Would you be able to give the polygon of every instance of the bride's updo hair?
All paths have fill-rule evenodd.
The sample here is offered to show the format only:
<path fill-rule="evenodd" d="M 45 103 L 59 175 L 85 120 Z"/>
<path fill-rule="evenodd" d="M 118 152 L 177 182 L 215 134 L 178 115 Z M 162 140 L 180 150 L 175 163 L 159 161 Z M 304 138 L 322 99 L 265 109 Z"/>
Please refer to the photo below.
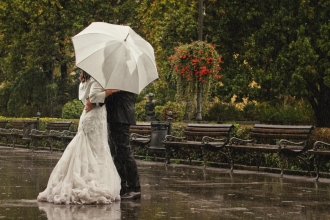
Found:
<path fill-rule="evenodd" d="M 82 71 L 79 78 L 80 78 L 80 80 L 83 84 L 85 82 L 91 77 L 88 73 L 83 70 Z"/>

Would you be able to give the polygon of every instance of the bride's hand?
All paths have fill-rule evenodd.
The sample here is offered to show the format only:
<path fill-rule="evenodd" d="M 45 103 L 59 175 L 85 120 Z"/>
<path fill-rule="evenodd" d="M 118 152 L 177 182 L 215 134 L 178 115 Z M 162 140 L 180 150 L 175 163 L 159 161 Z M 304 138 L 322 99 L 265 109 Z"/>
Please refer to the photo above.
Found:
<path fill-rule="evenodd" d="M 94 107 L 90 101 L 88 97 L 86 100 L 86 102 L 85 109 L 86 113 L 93 109 Z"/>

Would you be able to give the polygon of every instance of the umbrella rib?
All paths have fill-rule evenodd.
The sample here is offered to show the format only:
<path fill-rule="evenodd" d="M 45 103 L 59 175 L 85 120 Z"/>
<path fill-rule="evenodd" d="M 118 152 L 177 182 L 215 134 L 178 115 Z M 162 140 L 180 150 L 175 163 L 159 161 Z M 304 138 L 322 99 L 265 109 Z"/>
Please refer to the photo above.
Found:
<path fill-rule="evenodd" d="M 124 41 L 126 41 L 128 36 L 129 36 L 129 33 L 128 33 Z"/>

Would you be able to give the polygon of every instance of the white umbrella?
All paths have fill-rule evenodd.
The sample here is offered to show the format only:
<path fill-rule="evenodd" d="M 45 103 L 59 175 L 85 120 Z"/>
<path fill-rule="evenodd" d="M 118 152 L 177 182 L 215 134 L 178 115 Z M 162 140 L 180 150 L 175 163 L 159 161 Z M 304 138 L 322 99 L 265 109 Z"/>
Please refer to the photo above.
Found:
<path fill-rule="evenodd" d="M 72 38 L 75 51 L 76 66 L 84 70 L 100 83 L 103 88 L 108 89 L 118 89 L 127 91 L 138 94 L 149 84 L 158 78 L 156 63 L 154 55 L 154 51 L 151 45 L 128 26 L 117 25 L 101 22 L 93 22 L 86 28 Z"/>

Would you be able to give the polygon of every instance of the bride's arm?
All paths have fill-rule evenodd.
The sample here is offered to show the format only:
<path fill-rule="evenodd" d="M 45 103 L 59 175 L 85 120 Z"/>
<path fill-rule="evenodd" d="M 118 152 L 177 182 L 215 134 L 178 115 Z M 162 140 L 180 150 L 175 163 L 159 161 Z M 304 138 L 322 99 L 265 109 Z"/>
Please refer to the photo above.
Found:
<path fill-rule="evenodd" d="M 113 93 L 120 91 L 121 90 L 111 89 L 104 90 L 100 84 L 98 82 L 94 81 L 91 86 L 89 97 L 91 103 L 104 103 L 106 97 L 112 94 Z"/>
<path fill-rule="evenodd" d="M 121 90 L 113 89 L 109 89 L 105 90 L 106 95 L 104 96 L 107 97 L 112 94 L 116 92 L 119 92 Z"/>

